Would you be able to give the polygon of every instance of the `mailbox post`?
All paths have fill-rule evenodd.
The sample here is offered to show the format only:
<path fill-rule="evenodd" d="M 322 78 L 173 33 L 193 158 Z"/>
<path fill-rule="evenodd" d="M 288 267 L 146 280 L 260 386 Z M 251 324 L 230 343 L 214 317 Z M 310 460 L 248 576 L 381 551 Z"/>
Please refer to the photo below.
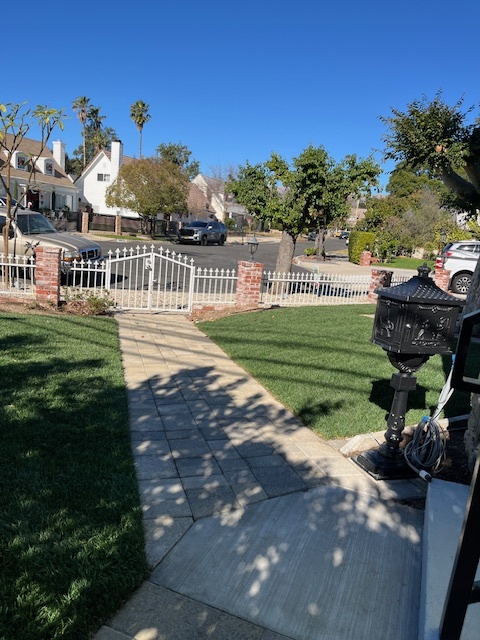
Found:
<path fill-rule="evenodd" d="M 418 268 L 418 274 L 405 283 L 393 287 L 376 289 L 378 296 L 377 305 L 371 341 L 385 350 L 391 363 L 398 371 L 392 375 L 390 386 L 395 390 L 385 434 L 385 442 L 378 448 L 360 454 L 355 460 L 360 466 L 376 479 L 385 479 L 404 478 L 412 475 L 412 471 L 405 461 L 400 445 L 405 424 L 408 393 L 416 389 L 416 379 L 413 374 L 421 368 L 432 354 L 452 354 L 451 350 L 458 314 L 465 302 L 439 289 L 428 275 L 430 270 L 425 264 Z"/>

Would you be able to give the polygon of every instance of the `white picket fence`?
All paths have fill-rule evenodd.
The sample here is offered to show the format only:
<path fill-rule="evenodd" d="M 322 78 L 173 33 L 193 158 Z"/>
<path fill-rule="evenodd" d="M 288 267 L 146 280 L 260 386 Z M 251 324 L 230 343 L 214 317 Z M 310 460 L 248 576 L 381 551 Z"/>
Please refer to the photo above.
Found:
<path fill-rule="evenodd" d="M 195 268 L 193 260 L 179 253 L 153 245 L 119 250 L 109 253 L 104 262 L 82 261 L 72 263 L 68 272 L 62 276 L 62 294 L 64 298 L 80 292 L 109 296 L 114 309 L 140 309 L 184 312 L 189 312 L 196 306 L 232 306 L 236 304 L 237 272 L 233 269 Z M 348 275 L 304 272 L 278 274 L 274 272 L 263 272 L 259 304 L 263 306 L 311 306 L 367 303 L 371 282 L 371 275 Z M 34 298 L 35 293 L 35 263 L 31 256 L 5 256 L 0 253 L 0 296 L 13 293 L 17 296 Z M 392 285 L 408 280 L 410 276 L 393 277 Z"/>
<path fill-rule="evenodd" d="M 33 298 L 35 294 L 35 264 L 32 256 L 6 255 L 0 252 L 0 298 L 11 295 L 22 298 Z"/>
<path fill-rule="evenodd" d="M 261 302 L 268 305 L 289 306 L 308 306 L 327 305 L 368 303 L 368 294 L 371 283 L 371 275 L 353 275 L 314 273 L 289 273 L 279 274 L 272 272 L 264 272 Z"/>

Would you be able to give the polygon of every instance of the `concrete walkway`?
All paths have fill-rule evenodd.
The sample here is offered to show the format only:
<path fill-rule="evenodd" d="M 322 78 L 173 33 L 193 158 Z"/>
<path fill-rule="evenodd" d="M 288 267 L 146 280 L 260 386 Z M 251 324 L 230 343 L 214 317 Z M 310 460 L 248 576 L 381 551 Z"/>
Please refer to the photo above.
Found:
<path fill-rule="evenodd" d="M 305 427 L 286 409 L 182 315 L 127 313 L 117 314 L 130 411 L 132 444 L 144 517 L 147 561 L 153 573 L 123 608 L 96 635 L 94 640 L 282 640 L 348 640 L 411 640 L 417 636 L 423 512 L 393 501 L 424 497 L 426 487 L 418 480 L 376 482 L 324 440 Z"/>

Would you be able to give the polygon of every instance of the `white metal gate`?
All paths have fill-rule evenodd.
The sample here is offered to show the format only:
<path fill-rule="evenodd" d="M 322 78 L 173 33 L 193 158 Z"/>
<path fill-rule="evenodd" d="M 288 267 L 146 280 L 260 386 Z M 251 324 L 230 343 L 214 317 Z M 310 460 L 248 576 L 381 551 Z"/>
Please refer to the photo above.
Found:
<path fill-rule="evenodd" d="M 171 311 L 188 313 L 192 309 L 194 271 L 193 260 L 181 254 L 162 247 L 139 247 L 109 252 L 105 265 L 105 278 L 104 285 L 110 296 L 116 308 Z"/>

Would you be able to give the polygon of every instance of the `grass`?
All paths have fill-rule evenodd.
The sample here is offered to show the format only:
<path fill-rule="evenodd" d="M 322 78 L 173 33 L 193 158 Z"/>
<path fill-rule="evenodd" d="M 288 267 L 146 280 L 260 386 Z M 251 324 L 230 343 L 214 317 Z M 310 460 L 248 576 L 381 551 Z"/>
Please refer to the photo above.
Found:
<path fill-rule="evenodd" d="M 404 257 L 396 257 L 388 260 L 386 264 L 387 267 L 395 268 L 410 269 L 415 270 L 426 262 L 430 269 L 434 271 L 435 265 L 434 261 L 428 260 L 420 259 Z"/>
<path fill-rule="evenodd" d="M 130 449 L 127 404 L 116 325 L 112 318 L 65 317 L 0 313 L 0 611 L 0 640 L 86 640 L 121 606 L 145 577 L 144 541 L 137 484 Z M 339 307 L 280 309 L 233 316 L 199 326 L 311 427 L 329 439 L 384 429 L 393 394 L 388 382 L 394 370 L 381 348 L 370 343 L 374 305 Z M 436 404 L 450 363 L 436 355 L 417 373 L 418 389 L 409 395 L 408 423 L 415 423 Z M 449 409 L 451 415 L 468 412 L 468 394 L 457 394 Z"/>
<path fill-rule="evenodd" d="M 384 430 L 393 397 L 393 390 L 390 386 L 391 376 L 395 371 L 382 348 L 370 342 L 375 305 L 352 305 L 337 307 L 278 309 L 232 316 L 197 325 L 231 357 L 248 371 L 308 426 L 327 439 L 349 437 L 366 432 Z M 430 358 L 426 365 L 416 373 L 417 389 L 409 394 L 406 424 L 415 424 L 437 406 L 440 393 L 451 365 L 451 358 L 436 355 Z M 467 393 L 455 392 L 446 408 L 450 416 L 469 413 L 469 397 Z"/>
<path fill-rule="evenodd" d="M 130 447 L 127 404 L 115 321 L 108 318 L 58 318 L 53 316 L 2 314 L 0 318 L 0 366 L 2 383 L 0 393 L 0 639 L 5 640 L 87 639 L 111 615 L 142 581 L 146 568 L 139 496 Z"/>

